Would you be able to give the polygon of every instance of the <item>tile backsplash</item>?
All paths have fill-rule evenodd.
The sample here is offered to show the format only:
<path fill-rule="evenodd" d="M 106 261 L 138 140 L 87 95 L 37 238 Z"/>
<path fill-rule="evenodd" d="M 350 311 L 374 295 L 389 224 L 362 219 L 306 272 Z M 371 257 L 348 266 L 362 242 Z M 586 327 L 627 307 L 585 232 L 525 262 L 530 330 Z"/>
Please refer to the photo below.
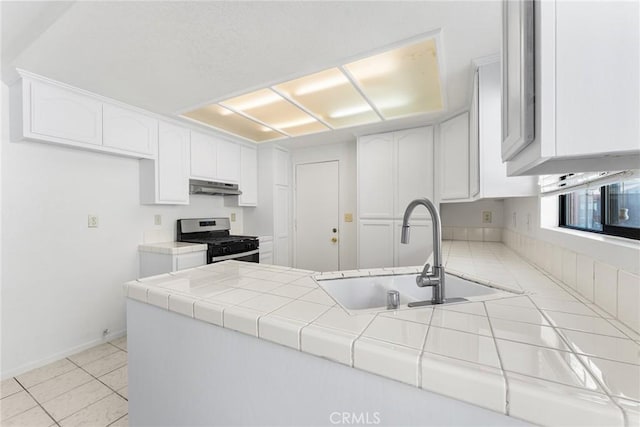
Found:
<path fill-rule="evenodd" d="M 499 242 L 503 241 L 503 228 L 497 228 L 467 227 L 455 227 L 443 226 L 442 229 L 443 240 L 472 241 Z"/>
<path fill-rule="evenodd" d="M 509 247 L 522 255 L 530 261 L 564 283 L 586 299 L 599 307 L 607 313 L 635 331 L 640 333 L 640 277 L 636 275 L 599 261 L 583 254 L 577 253 L 549 242 L 536 239 L 508 229 L 502 229 L 501 233 L 503 242 Z M 456 239 L 454 235 L 452 240 L 473 240 L 471 239 Z M 458 232 L 458 237 L 462 237 L 463 232 Z M 446 235 L 443 228 L 443 235 Z"/>

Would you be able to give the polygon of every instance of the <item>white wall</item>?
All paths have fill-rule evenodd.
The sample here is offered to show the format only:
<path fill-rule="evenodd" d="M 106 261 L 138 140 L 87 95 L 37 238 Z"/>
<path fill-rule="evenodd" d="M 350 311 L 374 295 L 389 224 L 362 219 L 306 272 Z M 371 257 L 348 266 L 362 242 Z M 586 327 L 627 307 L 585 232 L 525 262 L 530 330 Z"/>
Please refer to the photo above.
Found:
<path fill-rule="evenodd" d="M 340 245 L 340 270 L 357 269 L 357 249 L 356 202 L 357 198 L 356 169 L 356 140 L 349 142 L 297 149 L 291 150 L 292 164 L 294 172 L 297 164 L 330 161 L 335 160 L 339 161 L 339 172 L 340 176 L 339 193 L 340 237 L 339 241 Z M 344 221 L 344 213 L 353 213 L 353 222 L 349 223 Z M 295 184 L 295 172 L 294 175 L 294 186 Z"/>
<path fill-rule="evenodd" d="M 2 126 L 2 190 L 2 252 L 1 289 L 2 357 L 1 374 L 3 378 L 57 359 L 101 340 L 103 330 L 108 328 L 114 335 L 125 330 L 125 312 L 121 284 L 138 277 L 138 245 L 155 230 L 166 236 L 175 236 L 175 219 L 202 216 L 228 216 L 232 211 L 238 215 L 232 232 L 242 233 L 242 208 L 225 207 L 221 196 L 192 196 L 190 206 L 141 206 L 139 202 L 139 172 L 137 160 L 59 147 L 47 144 L 9 141 L 8 126 Z M 7 87 L 2 85 L 2 124 L 8 124 Z M 87 214 L 99 215 L 99 229 L 87 229 Z M 163 226 L 154 226 L 154 214 L 162 214 Z"/>
<path fill-rule="evenodd" d="M 471 227 L 500 228 L 504 227 L 504 202 L 501 200 L 479 200 L 479 201 L 464 203 L 440 203 L 440 210 L 443 227 Z M 482 222 L 482 215 L 483 211 L 488 211 L 492 212 L 492 221 L 489 225 Z"/>
<path fill-rule="evenodd" d="M 522 234 L 529 237 L 548 242 L 566 249 L 589 256 L 595 260 L 608 264 L 620 269 L 636 274 L 640 274 L 640 244 L 626 239 L 599 235 L 591 233 L 550 228 L 548 224 L 557 224 L 557 217 L 554 212 L 546 211 L 542 219 L 546 227 L 541 227 L 541 217 L 540 199 L 536 197 L 505 199 L 504 211 L 505 223 L 505 228 Z"/>

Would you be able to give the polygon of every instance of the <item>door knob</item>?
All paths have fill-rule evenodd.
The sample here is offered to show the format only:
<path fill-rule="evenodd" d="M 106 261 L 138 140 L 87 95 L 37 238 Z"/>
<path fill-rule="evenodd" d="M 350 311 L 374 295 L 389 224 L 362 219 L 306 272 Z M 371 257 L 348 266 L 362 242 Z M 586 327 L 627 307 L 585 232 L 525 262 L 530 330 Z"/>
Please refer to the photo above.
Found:
<path fill-rule="evenodd" d="M 337 238 L 333 237 L 331 240 L 332 243 L 336 243 L 337 242 Z"/>

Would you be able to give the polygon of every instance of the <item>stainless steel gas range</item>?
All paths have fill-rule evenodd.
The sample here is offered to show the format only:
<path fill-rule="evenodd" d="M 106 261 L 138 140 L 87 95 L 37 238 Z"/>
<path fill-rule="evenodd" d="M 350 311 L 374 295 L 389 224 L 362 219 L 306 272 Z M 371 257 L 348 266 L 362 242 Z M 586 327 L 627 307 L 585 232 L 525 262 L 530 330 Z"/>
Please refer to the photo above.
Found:
<path fill-rule="evenodd" d="M 230 222 L 229 218 L 198 218 L 194 219 L 181 219 L 177 220 L 177 241 L 183 242 L 200 243 L 207 244 L 207 264 L 233 259 L 238 261 L 259 262 L 259 242 L 258 237 L 252 236 L 236 236 L 230 234 Z"/>

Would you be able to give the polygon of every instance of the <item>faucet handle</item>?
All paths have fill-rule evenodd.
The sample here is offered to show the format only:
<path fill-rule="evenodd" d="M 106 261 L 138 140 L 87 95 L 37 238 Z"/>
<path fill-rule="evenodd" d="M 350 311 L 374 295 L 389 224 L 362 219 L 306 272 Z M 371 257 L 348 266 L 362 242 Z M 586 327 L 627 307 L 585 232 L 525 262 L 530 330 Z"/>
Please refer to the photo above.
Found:
<path fill-rule="evenodd" d="M 426 263 L 424 267 L 422 272 L 422 276 L 426 276 L 429 270 L 431 269 L 431 265 L 428 263 Z"/>

